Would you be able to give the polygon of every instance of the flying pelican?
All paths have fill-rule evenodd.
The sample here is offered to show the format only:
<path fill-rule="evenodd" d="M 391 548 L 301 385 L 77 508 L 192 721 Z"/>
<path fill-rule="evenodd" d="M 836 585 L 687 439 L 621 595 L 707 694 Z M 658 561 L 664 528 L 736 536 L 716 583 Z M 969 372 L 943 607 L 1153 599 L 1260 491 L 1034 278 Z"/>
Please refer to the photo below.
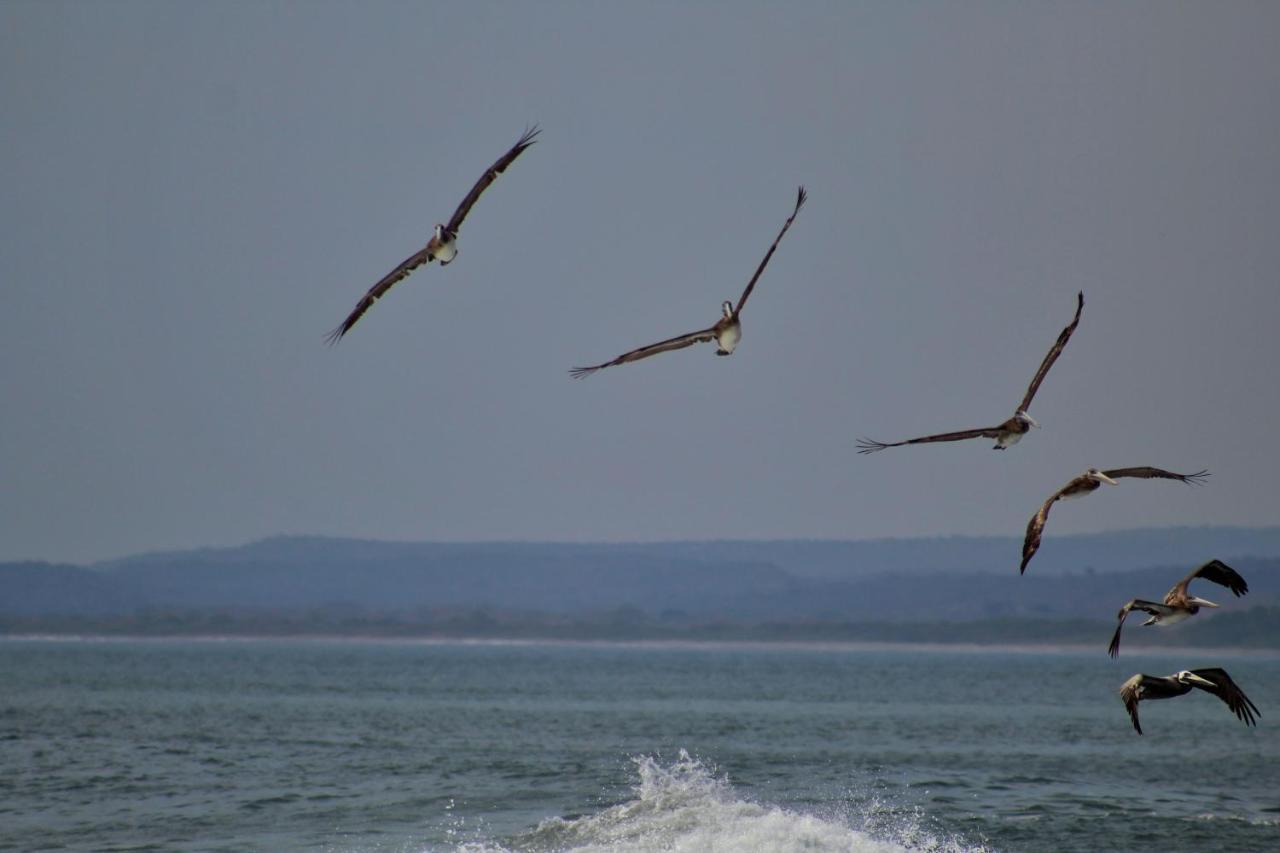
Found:
<path fill-rule="evenodd" d="M 342 323 L 328 334 L 327 339 L 330 345 L 340 340 L 375 303 L 396 284 L 421 265 L 436 261 L 442 266 L 449 264 L 457 255 L 456 239 L 459 228 L 474 204 L 494 180 L 527 148 L 534 143 L 540 130 L 536 125 L 524 133 L 516 143 L 484 172 L 458 206 L 447 224 L 437 223 L 431 236 L 424 247 L 406 259 L 369 289 Z"/>
<path fill-rule="evenodd" d="M 1080 497 L 1096 490 L 1103 483 L 1117 485 L 1116 478 L 1161 478 L 1172 479 L 1191 484 L 1199 484 L 1209 475 L 1206 470 L 1184 475 L 1152 467 L 1135 467 L 1102 471 L 1096 468 L 1089 468 L 1082 474 L 1074 478 L 1048 498 L 1028 523 L 1024 541 L 1020 573 L 1024 573 L 1028 563 L 1039 548 L 1042 532 L 1053 504 L 1058 500 Z"/>
<path fill-rule="evenodd" d="M 718 346 L 716 356 L 731 356 L 741 338 L 740 314 L 753 289 L 782 238 L 788 230 L 807 198 L 805 188 L 800 186 L 794 209 L 784 224 L 740 297 L 736 306 L 727 300 L 722 303 L 722 317 L 711 327 L 672 338 L 627 352 L 610 361 L 593 366 L 572 368 L 569 373 L 575 378 L 583 378 L 601 369 L 642 359 L 661 353 L 687 347 L 694 344 L 715 340 Z"/>
<path fill-rule="evenodd" d="M 1038 368 L 1021 402 L 1012 417 L 997 426 L 932 435 L 896 442 L 887 443 L 865 438 L 858 440 L 859 453 L 870 453 L 892 447 L 913 444 L 965 440 L 973 438 L 984 437 L 997 440 L 992 449 L 1003 450 L 1016 444 L 1031 428 L 1041 426 L 1027 412 L 1033 398 L 1048 372 L 1061 353 L 1078 324 L 1084 302 L 1083 292 L 1079 292 L 1076 312 L 1070 324 L 1064 328 Z"/>
<path fill-rule="evenodd" d="M 1225 670 L 1218 668 L 1206 668 L 1189 671 L 1181 671 L 1165 677 L 1160 677 L 1143 674 L 1135 674 L 1122 685 L 1119 692 L 1136 730 L 1141 736 L 1142 732 L 1138 715 L 1139 701 L 1163 699 L 1184 695 L 1194 687 L 1210 693 L 1220 698 L 1240 720 L 1251 726 L 1256 725 L 1254 717 L 1262 714 L 1240 689 Z"/>
<path fill-rule="evenodd" d="M 1125 604 L 1118 614 L 1119 621 L 1108 650 L 1112 658 L 1118 655 L 1121 631 L 1127 616 L 1131 610 L 1138 609 L 1151 615 L 1142 625 L 1156 624 L 1165 625 L 1176 624 L 1198 613 L 1201 607 L 1218 608 L 1219 604 L 1187 594 L 1189 583 L 1196 578 L 1201 578 L 1229 588 L 1236 598 L 1248 593 L 1248 585 L 1236 571 L 1219 560 L 1214 559 L 1200 566 L 1175 585 L 1164 597 L 1162 604 L 1144 600 L 1134 599 Z"/>

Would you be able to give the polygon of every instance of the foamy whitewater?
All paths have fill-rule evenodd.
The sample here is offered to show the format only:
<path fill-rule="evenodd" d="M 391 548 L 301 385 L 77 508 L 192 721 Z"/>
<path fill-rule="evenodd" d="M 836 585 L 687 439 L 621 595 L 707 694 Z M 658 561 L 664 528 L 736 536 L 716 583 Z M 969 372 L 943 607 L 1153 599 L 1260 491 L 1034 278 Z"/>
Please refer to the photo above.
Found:
<path fill-rule="evenodd" d="M 1280 841 L 1280 658 L 1245 655 L 1107 657 L 1104 640 L 1096 651 L 1059 653 L 770 647 L 673 648 L 584 645 L 225 641 L 0 641 L 0 849 L 435 853 L 439 851 L 1027 851 L 1095 853 L 1100 850 L 1275 851 Z M 1244 726 L 1212 696 L 1192 695 L 1143 707 L 1143 737 L 1135 734 L 1115 690 L 1134 671 L 1164 673 L 1202 665 L 1224 665 L 1263 712 L 1256 728 Z"/>
<path fill-rule="evenodd" d="M 729 783 L 682 750 L 674 764 L 663 768 L 650 756 L 633 758 L 639 777 L 634 799 L 590 816 L 574 819 L 550 818 L 533 830 L 512 840 L 510 847 L 482 842 L 460 844 L 457 849 L 471 853 L 493 853 L 511 851 L 574 851 L 578 853 L 649 853 L 655 851 L 706 853 L 752 851 L 843 851 L 847 853 L 897 853 L 901 851 L 978 851 L 986 848 L 968 846 L 952 840 L 940 840 L 920 830 L 915 819 L 895 814 L 889 827 L 872 815 L 859 816 L 863 826 L 873 822 L 880 827 L 874 834 L 839 817 L 825 818 L 740 799 Z"/>

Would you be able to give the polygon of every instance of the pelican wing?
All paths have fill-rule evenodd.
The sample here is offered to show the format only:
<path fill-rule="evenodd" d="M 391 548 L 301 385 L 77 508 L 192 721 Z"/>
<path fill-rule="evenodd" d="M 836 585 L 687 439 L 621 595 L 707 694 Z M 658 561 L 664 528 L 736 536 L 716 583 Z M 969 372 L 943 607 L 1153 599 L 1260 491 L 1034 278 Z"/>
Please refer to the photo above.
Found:
<path fill-rule="evenodd" d="M 1078 295 L 1078 305 L 1073 319 L 1069 325 L 1064 328 L 1040 365 L 1019 406 L 1019 411 L 1026 411 L 1029 407 L 1043 380 L 1061 353 L 1079 323 L 1081 313 L 1084 302 L 1082 290 Z"/>
<path fill-rule="evenodd" d="M 1127 603 L 1118 613 L 1118 624 L 1108 648 L 1109 655 L 1114 658 L 1118 655 L 1121 632 L 1127 616 L 1134 608 L 1157 616 L 1166 617 L 1176 612 L 1174 608 L 1165 605 L 1143 600 L 1134 599 Z"/>
<path fill-rule="evenodd" d="M 1054 495 L 1042 505 L 1035 515 L 1029 520 L 1025 533 L 1020 568 L 1020 574 L 1024 574 L 1029 562 L 1038 550 L 1041 542 L 1042 533 L 1052 504 L 1058 499 L 1058 495 Z"/>
<path fill-rule="evenodd" d="M 1167 595 L 1166 599 L 1180 593 L 1184 597 L 1187 593 L 1187 588 L 1190 582 L 1198 577 L 1226 587 L 1237 597 L 1247 594 L 1248 586 L 1246 582 L 1236 571 L 1219 560 L 1215 559 L 1202 565 L 1177 584 Z"/>
<path fill-rule="evenodd" d="M 1134 727 L 1138 734 L 1142 735 L 1138 712 L 1138 705 L 1141 700 L 1140 693 L 1141 688 L 1150 682 L 1159 680 L 1143 674 L 1135 674 L 1122 685 L 1119 692 Z"/>
<path fill-rule="evenodd" d="M 986 428 L 972 429 L 920 437 L 902 441 L 887 443 L 865 438 L 857 440 L 858 453 L 870 453 L 892 447 L 921 443 L 955 441 L 983 437 L 995 439 L 999 437 L 1000 426 Z"/>
<path fill-rule="evenodd" d="M 1213 683 L 1213 688 L 1198 684 L 1192 686 L 1210 693 L 1222 700 L 1239 719 L 1249 725 L 1256 725 L 1255 716 L 1261 716 L 1260 711 L 1236 684 L 1225 670 L 1217 668 L 1191 670 L 1191 673 Z"/>
<path fill-rule="evenodd" d="M 779 243 L 791 225 L 800 209 L 807 199 L 807 193 L 802 185 L 798 190 L 797 200 L 793 212 L 785 222 L 780 231 L 765 255 L 741 296 L 734 311 L 735 316 L 741 311 Z"/>
<path fill-rule="evenodd" d="M 715 339 L 715 327 L 706 329 L 675 337 L 627 352 L 610 361 L 595 366 L 571 368 L 570 373 L 574 378 L 584 378 L 601 369 L 643 359 L 657 354 L 687 347 L 696 343 L 708 342 Z"/>
<path fill-rule="evenodd" d="M 536 136 L 541 132 L 536 125 L 524 133 L 514 145 L 485 171 L 456 209 L 445 229 L 456 237 L 457 232 L 472 207 L 481 195 L 506 168 L 527 148 L 534 143 Z"/>
<path fill-rule="evenodd" d="M 1153 467 L 1132 467 L 1134 468 L 1113 469 L 1102 472 L 1113 479 L 1130 477 L 1135 478 L 1163 478 L 1176 480 L 1193 485 L 1202 483 L 1209 475 L 1206 469 L 1189 474 L 1180 474 Z"/>
<path fill-rule="evenodd" d="M 1052 505 L 1082 480 L 1090 478 L 1086 475 L 1081 475 L 1071 480 L 1046 500 L 1037 512 L 1029 521 L 1026 530 L 1024 540 L 1020 573 L 1024 573 L 1029 562 L 1039 548 L 1044 527 Z"/>
<path fill-rule="evenodd" d="M 409 275 L 413 270 L 427 262 L 429 258 L 429 249 L 424 247 L 403 261 L 399 265 L 370 288 L 343 322 L 327 334 L 327 342 L 333 344 L 340 340 L 377 301 L 397 283 Z"/>

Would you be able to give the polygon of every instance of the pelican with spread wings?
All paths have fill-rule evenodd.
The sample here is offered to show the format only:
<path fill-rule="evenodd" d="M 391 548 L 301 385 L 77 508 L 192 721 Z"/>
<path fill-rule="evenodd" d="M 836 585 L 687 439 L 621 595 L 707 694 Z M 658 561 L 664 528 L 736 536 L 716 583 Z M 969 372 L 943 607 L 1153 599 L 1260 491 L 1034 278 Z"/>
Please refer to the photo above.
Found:
<path fill-rule="evenodd" d="M 1185 577 L 1164 596 L 1163 603 L 1134 599 L 1125 604 L 1118 614 L 1118 623 L 1108 650 L 1111 657 L 1118 656 L 1121 633 L 1127 615 L 1133 610 L 1139 610 L 1151 615 L 1142 625 L 1169 625 L 1176 624 L 1198 613 L 1202 607 L 1217 608 L 1218 604 L 1189 594 L 1188 589 L 1190 582 L 1199 578 L 1227 587 L 1237 598 L 1248 593 L 1248 584 L 1234 569 L 1219 560 L 1215 559 L 1203 564 Z"/>
<path fill-rule="evenodd" d="M 1237 685 L 1226 671 L 1220 668 L 1206 668 L 1188 671 L 1183 671 L 1164 677 L 1158 677 L 1145 674 L 1135 674 L 1122 685 L 1119 692 L 1137 734 L 1142 734 L 1138 713 L 1138 705 L 1140 701 L 1164 699 L 1184 695 L 1197 688 L 1216 696 L 1242 721 L 1251 726 L 1256 725 L 1255 716 L 1261 716 L 1260 711 Z"/>
<path fill-rule="evenodd" d="M 732 354 L 741 338 L 740 314 L 761 275 L 781 240 L 808 197 L 803 185 L 798 190 L 795 207 L 765 255 L 735 306 L 732 302 L 725 300 L 722 305 L 722 317 L 713 326 L 629 351 L 609 361 L 593 366 L 572 368 L 569 373 L 575 378 L 584 378 L 601 369 L 640 360 L 661 353 L 684 348 L 694 344 L 715 341 L 718 345 L 716 356 L 727 356 Z"/>
<path fill-rule="evenodd" d="M 1027 565 L 1040 546 L 1041 536 L 1051 508 L 1057 500 L 1081 497 L 1094 491 L 1102 484 L 1118 485 L 1117 478 L 1160 478 L 1177 480 L 1189 484 L 1199 484 L 1208 476 L 1208 472 L 1203 470 L 1190 474 L 1180 474 L 1153 467 L 1134 467 L 1102 471 L 1096 468 L 1090 468 L 1070 481 L 1047 499 L 1028 523 L 1024 540 L 1020 573 L 1024 573 Z"/>
<path fill-rule="evenodd" d="M 891 447 L 913 444 L 956 441 L 982 437 L 994 439 L 993 449 L 1003 450 L 1016 444 L 1031 428 L 1041 426 L 1028 413 L 1031 402 L 1049 371 L 1063 350 L 1078 324 L 1084 302 L 1083 292 L 1079 292 L 1076 312 L 1071 323 L 1064 328 L 1040 365 L 1015 413 L 1007 420 L 996 426 L 951 432 L 887 443 L 865 438 L 858 440 L 859 453 L 871 453 Z"/>
<path fill-rule="evenodd" d="M 328 334 L 327 339 L 331 345 L 341 339 L 377 301 L 383 297 L 392 287 L 420 266 L 437 260 L 442 267 L 448 264 L 457 256 L 457 235 L 462 223 L 480 196 L 507 167 L 527 148 L 535 142 L 535 137 L 541 132 L 536 125 L 524 133 L 514 145 L 485 171 L 458 206 L 447 224 L 437 223 L 431 236 L 424 247 L 407 258 L 369 289 L 342 323 Z"/>

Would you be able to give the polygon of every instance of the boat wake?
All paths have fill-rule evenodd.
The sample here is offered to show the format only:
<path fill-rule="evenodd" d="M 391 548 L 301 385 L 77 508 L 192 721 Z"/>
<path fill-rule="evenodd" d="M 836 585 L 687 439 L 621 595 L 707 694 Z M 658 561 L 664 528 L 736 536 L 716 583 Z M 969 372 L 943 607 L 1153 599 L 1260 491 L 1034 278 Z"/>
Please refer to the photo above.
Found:
<path fill-rule="evenodd" d="M 888 817 L 884 809 L 871 808 L 867 814 L 835 817 L 821 816 L 742 799 L 729 783 L 682 750 L 674 763 L 665 767 L 649 756 L 634 758 L 639 777 L 634 798 L 591 815 L 571 819 L 550 818 L 530 831 L 508 839 L 503 843 L 473 842 L 457 848 L 466 853 L 498 853 L 504 851 L 556 851 L 628 853 L 647 851 L 781 851 L 843 851 L 847 853 L 899 853 L 903 851 L 937 851 L 941 853 L 967 853 L 985 850 L 923 831 L 920 817 L 898 813 Z"/>

